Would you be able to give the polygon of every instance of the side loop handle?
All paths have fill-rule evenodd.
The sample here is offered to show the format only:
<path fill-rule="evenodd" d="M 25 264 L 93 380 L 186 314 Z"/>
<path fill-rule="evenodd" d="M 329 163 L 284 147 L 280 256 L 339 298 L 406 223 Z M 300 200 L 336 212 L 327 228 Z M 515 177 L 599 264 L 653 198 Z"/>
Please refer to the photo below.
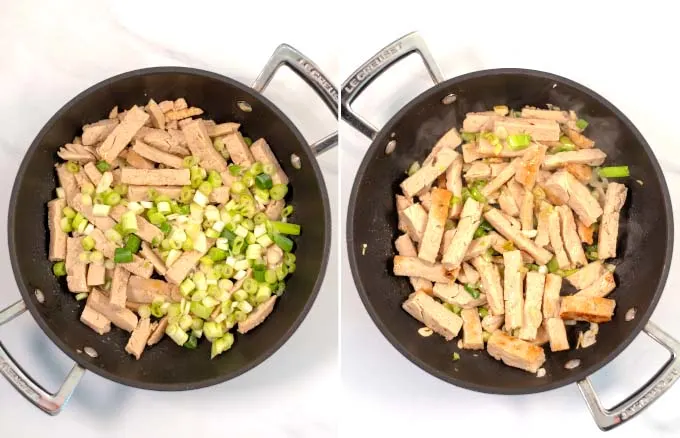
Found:
<path fill-rule="evenodd" d="M 579 381 L 578 386 L 598 427 L 604 431 L 610 430 L 622 424 L 641 412 L 665 393 L 680 377 L 680 359 L 678 355 L 680 351 L 680 343 L 650 321 L 643 329 L 645 333 L 671 353 L 671 356 L 658 373 L 640 389 L 618 405 L 611 409 L 604 408 L 589 378 Z"/>
<path fill-rule="evenodd" d="M 432 80 L 436 85 L 444 80 L 443 75 L 423 39 L 416 31 L 408 34 L 386 46 L 354 72 L 342 85 L 341 108 L 341 117 L 350 125 L 369 138 L 374 140 L 379 130 L 354 111 L 351 107 L 352 103 L 357 99 L 368 85 L 396 63 L 412 53 L 417 53 L 425 65 Z"/>
<path fill-rule="evenodd" d="M 339 112 L 339 102 L 338 91 L 329 79 L 322 72 L 319 67 L 299 51 L 287 44 L 281 44 L 274 52 L 251 87 L 262 94 L 280 67 L 286 65 L 309 85 L 323 101 L 337 119 Z M 317 156 L 329 150 L 338 144 L 338 135 L 337 130 L 329 135 L 315 142 L 311 146 L 313 153 Z"/>
<path fill-rule="evenodd" d="M 81 365 L 75 364 L 58 391 L 54 394 L 50 393 L 40 386 L 33 378 L 29 376 L 11 356 L 0 341 L 0 372 L 12 385 L 18 391 L 30 402 L 46 413 L 53 416 L 59 414 L 70 398 L 85 372 Z M 26 311 L 26 304 L 21 300 L 0 311 L 0 326 L 9 322 Z"/>

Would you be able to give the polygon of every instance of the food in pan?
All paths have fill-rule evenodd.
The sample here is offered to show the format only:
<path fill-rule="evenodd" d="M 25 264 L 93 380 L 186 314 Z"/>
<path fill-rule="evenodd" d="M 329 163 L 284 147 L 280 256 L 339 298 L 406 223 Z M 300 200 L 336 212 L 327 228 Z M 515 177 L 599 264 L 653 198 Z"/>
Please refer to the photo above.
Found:
<path fill-rule="evenodd" d="M 599 324 L 612 320 L 616 302 L 608 296 L 615 290 L 614 267 L 606 261 L 616 257 L 620 212 L 627 198 L 627 186 L 608 179 L 630 176 L 626 165 L 602 167 L 607 157 L 584 132 L 589 124 L 572 112 L 553 107 L 546 109 L 527 107 L 515 112 L 502 105 L 490 111 L 466 114 L 460 135 L 455 127 L 440 138 L 424 161 L 411 166 L 396 198 L 400 235 L 395 242 L 394 275 L 408 277 L 414 291 L 403 304 L 404 310 L 448 341 L 459 337 L 458 346 L 463 349 L 486 350 L 493 357 L 510 366 L 537 373 L 545 361 L 545 347 L 553 352 L 589 347 L 595 343 Z M 566 326 L 573 326 L 576 333 L 570 345 Z"/>
<path fill-rule="evenodd" d="M 112 324 L 132 334 L 125 350 L 139 359 L 146 346 L 157 344 L 166 333 L 177 344 L 193 350 L 204 336 L 211 344 L 211 358 L 231 348 L 234 342 L 233 327 L 242 335 L 262 323 L 273 310 L 277 297 L 285 291 L 285 278 L 296 270 L 293 236 L 300 234 L 300 226 L 289 221 L 294 206 L 285 204 L 289 180 L 263 137 L 254 142 L 239 132 L 240 125 L 192 118 L 204 114 L 200 108 L 189 107 L 183 97 L 175 101 L 149 102 L 144 108 L 135 106 L 121 113 L 115 107 L 107 119 L 83 126 L 82 135 L 60 149 L 57 155 L 65 161 L 55 165 L 58 178 L 57 198 L 48 203 L 49 254 L 55 276 L 63 277 L 77 300 L 85 302 L 80 320 L 101 335 L 110 331 Z"/>

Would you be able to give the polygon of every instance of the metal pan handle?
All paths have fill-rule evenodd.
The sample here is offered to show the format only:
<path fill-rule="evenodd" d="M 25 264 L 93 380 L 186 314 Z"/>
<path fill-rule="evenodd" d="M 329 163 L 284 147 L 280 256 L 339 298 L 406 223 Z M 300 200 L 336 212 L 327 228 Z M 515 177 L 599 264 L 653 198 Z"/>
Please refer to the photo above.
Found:
<path fill-rule="evenodd" d="M 671 353 L 671 357 L 656 375 L 640 389 L 614 408 L 607 409 L 603 407 L 592 385 L 591 381 L 587 378 L 578 382 L 578 386 L 589 408 L 598 427 L 604 431 L 610 430 L 622 424 L 644 410 L 668 390 L 680 377 L 680 359 L 678 355 L 680 351 L 680 343 L 650 321 L 643 329 L 645 333 L 664 347 Z"/>
<path fill-rule="evenodd" d="M 54 394 L 49 393 L 31 378 L 18 364 L 0 342 L 0 373 L 29 401 L 43 411 L 53 416 L 59 414 L 70 398 L 86 370 L 77 364 L 72 368 L 59 390 Z M 0 311 L 0 327 L 26 311 L 26 304 L 21 300 Z"/>
<path fill-rule="evenodd" d="M 440 70 L 423 39 L 417 32 L 412 32 L 398 39 L 385 47 L 355 71 L 342 85 L 341 108 L 341 117 L 350 125 L 369 138 L 374 140 L 378 131 L 375 127 L 359 115 L 351 108 L 352 104 L 369 84 L 397 62 L 414 52 L 420 56 L 426 67 L 433 82 L 437 84 L 445 80 Z"/>
<path fill-rule="evenodd" d="M 261 93 L 263 92 L 274 76 L 279 67 L 286 65 L 306 82 L 319 96 L 337 119 L 339 112 L 338 91 L 332 83 L 321 71 L 319 67 L 303 54 L 287 44 L 281 44 L 274 52 L 259 75 L 253 83 L 252 88 Z M 338 144 L 338 130 L 312 144 L 311 149 L 315 155 L 320 155 Z"/>

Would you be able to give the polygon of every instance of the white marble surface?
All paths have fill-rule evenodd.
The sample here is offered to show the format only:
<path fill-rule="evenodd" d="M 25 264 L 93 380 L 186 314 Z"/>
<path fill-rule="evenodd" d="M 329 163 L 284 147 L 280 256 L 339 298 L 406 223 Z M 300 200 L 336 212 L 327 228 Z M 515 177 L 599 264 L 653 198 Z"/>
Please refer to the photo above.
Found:
<path fill-rule="evenodd" d="M 215 71 L 250 84 L 277 45 L 286 41 L 310 57 L 338 83 L 338 66 L 328 42 L 309 37 L 330 27 L 317 19 L 324 15 L 320 10 L 305 29 L 283 20 L 287 5 L 263 2 L 246 2 L 235 9 L 230 2 L 193 2 L 79 1 L 20 1 L 0 0 L 0 45 L 3 49 L 0 72 L 3 94 L 0 103 L 0 183 L 5 189 L 0 192 L 0 229 L 5 230 L 10 189 L 24 151 L 47 119 L 76 93 L 112 75 L 136 68 L 163 65 L 184 65 Z M 88 372 L 67 408 L 57 418 L 50 418 L 25 401 L 0 377 L 0 437 L 70 436 L 125 437 L 152 434 L 156 436 L 196 436 L 301 437 L 335 437 L 335 397 L 328 396 L 338 391 L 337 366 L 337 238 L 334 245 L 324 286 L 310 314 L 292 338 L 269 360 L 240 378 L 208 389 L 178 393 L 159 393 L 125 388 Z M 49 389 L 55 390 L 72 364 L 43 334 L 29 315 L 25 315 L 0 329 L 0 338 L 16 358 Z M 310 142 L 327 134 L 336 125 L 327 108 L 291 73 L 284 70 L 264 93 L 290 116 Z M 5 232 L 0 234 L 0 274 L 7 281 L 0 294 L 0 308 L 19 299 L 9 264 Z M 337 149 L 319 159 L 337 217 Z"/>
<path fill-rule="evenodd" d="M 679 37 L 674 15 L 658 1 L 636 3 L 634 11 L 606 2 L 513 2 L 489 0 L 484 2 L 457 2 L 447 9 L 421 0 L 418 8 L 390 12 L 366 5 L 353 28 L 368 31 L 345 35 L 339 58 L 343 79 L 382 47 L 407 32 L 420 29 L 447 78 L 474 70 L 495 67 L 524 67 L 550 71 L 567 76 L 600 92 L 630 117 L 649 142 L 662 165 L 672 196 L 678 236 L 680 205 L 680 156 L 677 152 L 677 120 L 669 109 L 680 101 L 680 91 L 676 77 L 680 55 L 665 48 Z M 342 261 L 342 327 L 341 348 L 345 417 L 354 421 L 342 423 L 343 436 L 471 436 L 535 437 L 544 436 L 594 437 L 600 435 L 575 385 L 534 396 L 495 396 L 472 392 L 446 384 L 420 370 L 401 355 L 382 336 L 365 311 L 356 292 L 346 260 Z M 417 57 L 411 57 L 377 80 L 354 107 L 379 127 L 410 99 L 432 85 Z M 667 357 L 663 350 L 641 335 L 622 355 L 594 376 L 594 383 L 606 406 L 613 406 L 654 373 Z M 676 386 L 642 414 L 607 435 L 619 437 L 680 437 L 680 384 Z M 342 209 L 345 213 L 353 179 L 369 141 L 345 124 L 341 131 L 341 177 Z M 676 245 L 671 273 L 665 291 L 652 319 L 675 337 L 680 339 L 680 319 L 676 316 L 680 303 L 680 248 Z M 343 227 L 342 254 L 346 256 Z"/>

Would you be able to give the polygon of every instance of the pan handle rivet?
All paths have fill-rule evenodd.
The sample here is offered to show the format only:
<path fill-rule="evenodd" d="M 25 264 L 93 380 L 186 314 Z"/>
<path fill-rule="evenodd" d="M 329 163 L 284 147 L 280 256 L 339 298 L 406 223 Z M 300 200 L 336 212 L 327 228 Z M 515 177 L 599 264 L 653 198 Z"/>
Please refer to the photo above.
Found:
<path fill-rule="evenodd" d="M 442 104 L 447 105 L 448 105 L 456 101 L 457 97 L 456 94 L 452 93 L 450 93 L 442 98 L 441 100 Z"/>
<path fill-rule="evenodd" d="M 38 302 L 42 304 L 44 303 L 45 299 L 44 293 L 39 289 L 35 289 L 34 293 Z"/>
<path fill-rule="evenodd" d="M 296 169 L 300 169 L 301 167 L 301 161 L 300 157 L 295 154 L 292 154 L 291 157 L 291 162 L 292 166 Z"/>
<path fill-rule="evenodd" d="M 385 154 L 388 155 L 395 151 L 396 145 L 396 140 L 392 140 L 388 142 L 385 148 Z"/>
<path fill-rule="evenodd" d="M 250 104 L 244 101 L 238 101 L 237 104 L 238 107 L 241 111 L 246 112 L 252 112 L 252 108 Z"/>

